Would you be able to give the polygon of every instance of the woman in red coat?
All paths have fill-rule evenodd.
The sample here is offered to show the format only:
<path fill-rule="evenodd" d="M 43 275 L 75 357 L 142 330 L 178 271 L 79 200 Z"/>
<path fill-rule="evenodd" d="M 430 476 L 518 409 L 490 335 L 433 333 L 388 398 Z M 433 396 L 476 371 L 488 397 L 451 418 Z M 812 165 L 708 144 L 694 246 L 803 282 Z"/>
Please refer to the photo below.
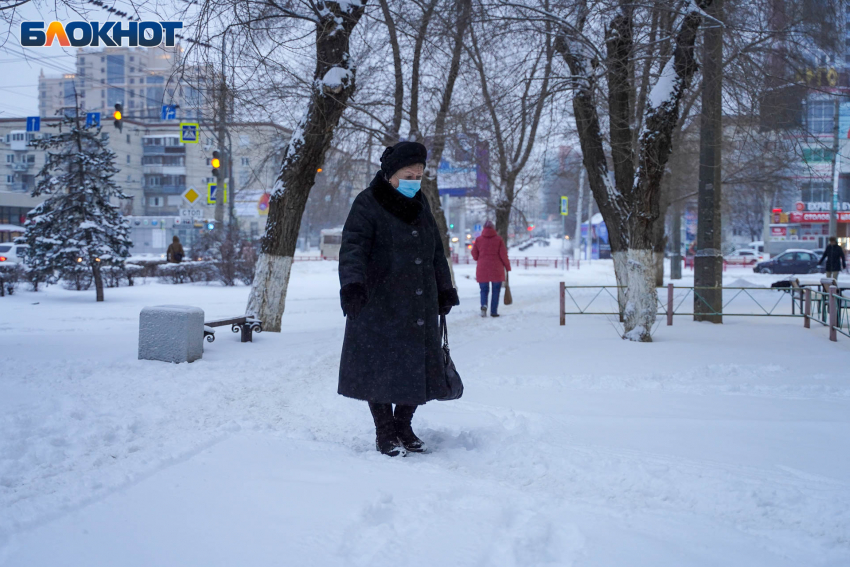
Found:
<path fill-rule="evenodd" d="M 487 317 L 487 302 L 490 284 L 492 283 L 492 298 L 490 306 L 491 317 L 499 317 L 497 313 L 501 286 L 505 278 L 505 270 L 510 271 L 510 264 L 508 259 L 506 246 L 501 237 L 497 234 L 491 221 L 486 221 L 481 235 L 475 240 L 472 250 L 473 259 L 477 261 L 476 279 L 479 283 L 481 296 L 481 317 Z"/>

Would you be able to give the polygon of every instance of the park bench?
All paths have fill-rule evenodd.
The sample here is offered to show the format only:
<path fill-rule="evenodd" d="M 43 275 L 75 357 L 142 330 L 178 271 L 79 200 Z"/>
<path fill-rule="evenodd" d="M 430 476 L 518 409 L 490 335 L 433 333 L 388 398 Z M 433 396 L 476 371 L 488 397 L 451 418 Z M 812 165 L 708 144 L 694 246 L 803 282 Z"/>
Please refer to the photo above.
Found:
<path fill-rule="evenodd" d="M 230 325 L 232 332 L 236 333 L 241 332 L 241 342 L 252 342 L 252 336 L 253 332 L 262 333 L 262 321 L 249 314 L 249 315 L 238 316 L 204 322 L 204 338 L 211 343 L 215 340 L 215 332 L 214 327 L 217 327 Z"/>

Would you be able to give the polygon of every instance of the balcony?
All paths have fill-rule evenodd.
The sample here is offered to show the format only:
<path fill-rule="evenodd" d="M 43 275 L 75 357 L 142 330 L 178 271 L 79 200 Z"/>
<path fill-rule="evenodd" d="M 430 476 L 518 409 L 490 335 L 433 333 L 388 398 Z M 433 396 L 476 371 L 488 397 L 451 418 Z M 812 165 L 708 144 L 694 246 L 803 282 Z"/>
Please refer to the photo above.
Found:
<path fill-rule="evenodd" d="M 146 174 L 171 175 L 186 175 L 186 170 L 185 166 L 155 164 L 154 164 L 145 164 L 143 167 L 143 173 Z"/>
<path fill-rule="evenodd" d="M 161 186 L 145 187 L 144 190 L 145 195 L 181 195 L 186 189 L 186 185 L 180 185 L 176 186 L 172 185 L 159 185 Z"/>
<path fill-rule="evenodd" d="M 175 154 L 185 154 L 186 152 L 185 146 L 172 146 L 152 145 L 147 146 L 143 146 L 143 155 L 152 155 Z"/>
<path fill-rule="evenodd" d="M 16 163 L 6 163 L 6 166 L 10 168 L 13 172 L 25 172 L 35 165 L 32 163 L 14 162 Z"/>
<path fill-rule="evenodd" d="M 0 187 L 5 187 L 6 191 L 11 192 L 31 193 L 34 189 L 36 185 L 28 183 L 17 182 L 15 183 L 10 183 Z"/>

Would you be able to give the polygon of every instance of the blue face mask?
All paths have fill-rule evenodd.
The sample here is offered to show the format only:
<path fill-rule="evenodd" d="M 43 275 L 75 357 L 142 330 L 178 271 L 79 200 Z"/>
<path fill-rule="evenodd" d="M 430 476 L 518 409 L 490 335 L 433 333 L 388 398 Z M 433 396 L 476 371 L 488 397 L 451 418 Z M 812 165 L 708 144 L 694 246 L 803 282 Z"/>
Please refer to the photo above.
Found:
<path fill-rule="evenodd" d="M 397 190 L 406 197 L 411 198 L 415 196 L 420 189 L 421 184 L 421 180 L 410 180 L 401 179 L 399 182 L 399 186 Z"/>

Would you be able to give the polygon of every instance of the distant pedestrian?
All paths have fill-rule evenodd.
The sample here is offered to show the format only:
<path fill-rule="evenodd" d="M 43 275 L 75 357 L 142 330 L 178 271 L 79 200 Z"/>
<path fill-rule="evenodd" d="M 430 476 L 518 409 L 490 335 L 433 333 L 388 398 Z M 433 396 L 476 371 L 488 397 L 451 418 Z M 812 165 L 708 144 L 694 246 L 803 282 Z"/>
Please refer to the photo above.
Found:
<path fill-rule="evenodd" d="M 490 304 L 490 317 L 498 317 L 498 306 L 501 287 L 506 278 L 505 271 L 511 270 L 505 243 L 495 230 L 493 223 L 488 220 L 485 224 L 481 235 L 475 240 L 472 250 L 473 259 L 477 261 L 476 274 L 476 279 L 480 286 L 481 302 L 481 317 L 487 317 L 488 294 L 492 285 L 492 298 Z"/>
<path fill-rule="evenodd" d="M 166 254 L 168 263 L 180 263 L 184 256 L 184 250 L 178 236 L 174 235 L 172 241 L 172 243 L 168 246 Z"/>
<path fill-rule="evenodd" d="M 846 263 L 845 252 L 839 244 L 836 237 L 830 237 L 829 242 L 821 258 L 818 263 L 819 264 L 826 260 L 826 278 L 837 279 L 838 275 L 840 271 L 846 269 Z"/>
<path fill-rule="evenodd" d="M 390 456 L 425 451 L 425 446 L 412 430 L 411 421 L 418 406 L 448 394 L 438 315 L 445 315 L 459 302 L 438 229 L 425 196 L 419 191 L 427 155 L 426 146 L 415 142 L 401 142 L 385 150 L 381 158 L 381 169 L 368 187 L 355 198 L 343 229 L 339 258 L 340 297 L 342 309 L 347 318 L 339 372 L 338 394 L 367 401 L 375 423 L 377 451 Z"/>

